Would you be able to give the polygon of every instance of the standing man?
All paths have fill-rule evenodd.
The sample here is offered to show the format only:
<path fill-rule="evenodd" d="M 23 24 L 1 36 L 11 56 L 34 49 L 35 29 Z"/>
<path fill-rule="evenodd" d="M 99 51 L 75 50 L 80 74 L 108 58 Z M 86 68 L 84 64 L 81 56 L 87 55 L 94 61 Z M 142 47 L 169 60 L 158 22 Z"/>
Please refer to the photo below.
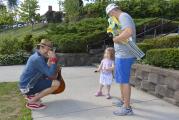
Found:
<path fill-rule="evenodd" d="M 23 94 L 27 96 L 26 99 L 28 99 L 28 103 L 26 105 L 27 108 L 32 109 L 42 109 L 46 108 L 46 105 L 42 104 L 40 101 L 40 99 L 54 92 L 59 87 L 60 83 L 58 80 L 49 80 L 48 77 L 50 77 L 54 75 L 56 71 L 57 65 L 57 59 L 55 54 L 52 50 L 52 44 L 49 40 L 45 39 L 42 39 L 40 43 L 37 47 L 38 47 L 37 51 L 32 55 L 29 58 L 26 65 L 24 70 L 21 76 L 20 77 L 20 81 L 19 83 L 20 89 L 22 93 Z M 48 58 L 51 65 L 49 66 L 48 67 L 47 60 Z"/>
<path fill-rule="evenodd" d="M 130 15 L 120 10 L 120 9 L 116 4 L 112 3 L 113 4 L 109 4 L 106 8 L 106 14 L 110 16 L 110 17 L 114 16 L 113 17 L 117 18 L 118 21 L 120 25 L 121 33 L 118 34 L 120 35 L 114 36 L 113 35 L 113 39 L 115 51 L 115 77 L 116 83 L 120 84 L 121 95 L 121 99 L 119 101 L 112 103 L 121 108 L 113 113 L 116 115 L 122 116 L 125 115 L 132 115 L 133 113 L 132 107 L 130 106 L 131 88 L 130 83 L 129 83 L 131 67 L 135 60 L 135 57 L 131 52 L 127 46 L 122 43 L 124 41 L 130 38 L 132 38 L 132 41 L 135 42 L 136 40 L 136 31 L 134 22 Z"/>

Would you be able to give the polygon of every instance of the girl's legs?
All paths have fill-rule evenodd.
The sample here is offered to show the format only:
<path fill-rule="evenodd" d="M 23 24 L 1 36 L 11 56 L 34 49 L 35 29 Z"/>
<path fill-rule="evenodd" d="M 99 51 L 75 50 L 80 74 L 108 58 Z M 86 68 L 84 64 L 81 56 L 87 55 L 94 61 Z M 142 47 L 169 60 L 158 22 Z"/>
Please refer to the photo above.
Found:
<path fill-rule="evenodd" d="M 109 99 L 111 98 L 110 93 L 110 91 L 111 85 L 107 85 L 107 94 L 106 98 Z"/>
<path fill-rule="evenodd" d="M 110 91 L 111 85 L 107 85 L 107 95 L 110 95 Z"/>
<path fill-rule="evenodd" d="M 102 96 L 103 94 L 102 95 L 102 90 L 104 86 L 105 85 L 100 84 L 99 89 L 95 95 L 95 96 L 99 97 L 97 96 Z"/>
<path fill-rule="evenodd" d="M 100 84 L 99 91 L 97 91 L 102 93 L 102 88 L 103 90 L 104 85 Z"/>

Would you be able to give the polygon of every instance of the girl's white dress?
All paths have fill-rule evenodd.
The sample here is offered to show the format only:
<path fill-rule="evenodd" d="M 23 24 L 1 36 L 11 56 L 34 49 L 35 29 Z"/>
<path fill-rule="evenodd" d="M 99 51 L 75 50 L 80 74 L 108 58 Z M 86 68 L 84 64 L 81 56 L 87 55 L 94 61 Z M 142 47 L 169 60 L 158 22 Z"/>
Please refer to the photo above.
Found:
<path fill-rule="evenodd" d="M 105 85 L 111 85 L 112 83 L 113 78 L 113 74 L 112 71 L 107 71 L 103 69 L 107 69 L 113 66 L 111 65 L 114 64 L 114 61 L 109 59 L 104 59 L 101 61 L 102 69 L 100 73 L 100 84 Z"/>

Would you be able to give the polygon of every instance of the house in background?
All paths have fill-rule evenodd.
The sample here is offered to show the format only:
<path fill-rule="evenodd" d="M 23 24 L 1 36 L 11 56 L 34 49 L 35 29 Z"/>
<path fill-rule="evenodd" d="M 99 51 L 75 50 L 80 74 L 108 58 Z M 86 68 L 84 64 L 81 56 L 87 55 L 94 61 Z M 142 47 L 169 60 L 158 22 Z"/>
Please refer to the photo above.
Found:
<path fill-rule="evenodd" d="M 63 21 L 64 17 L 64 13 L 61 11 L 53 11 L 52 6 L 48 6 L 48 11 L 42 16 L 44 23 L 59 23 Z"/>

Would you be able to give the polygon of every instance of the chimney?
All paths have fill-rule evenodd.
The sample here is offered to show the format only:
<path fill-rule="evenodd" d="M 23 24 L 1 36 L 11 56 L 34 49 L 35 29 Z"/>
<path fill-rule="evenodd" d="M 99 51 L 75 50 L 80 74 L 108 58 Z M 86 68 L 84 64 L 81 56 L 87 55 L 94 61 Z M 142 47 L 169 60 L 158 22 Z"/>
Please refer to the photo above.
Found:
<path fill-rule="evenodd" d="M 48 6 L 48 11 L 51 12 L 52 10 L 52 6 Z"/>

